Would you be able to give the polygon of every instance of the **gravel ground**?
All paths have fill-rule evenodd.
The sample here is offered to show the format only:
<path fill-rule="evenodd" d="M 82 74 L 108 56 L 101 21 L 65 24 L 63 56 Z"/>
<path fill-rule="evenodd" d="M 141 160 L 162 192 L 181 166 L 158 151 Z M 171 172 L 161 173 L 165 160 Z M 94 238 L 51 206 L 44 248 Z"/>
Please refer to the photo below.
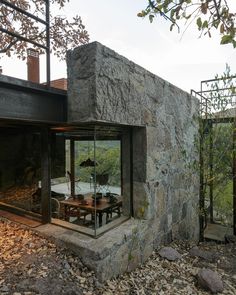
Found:
<path fill-rule="evenodd" d="M 216 258 L 214 262 L 195 257 L 189 256 L 189 250 L 192 245 L 184 243 L 172 243 L 172 247 L 179 251 L 183 259 L 172 262 L 160 257 L 158 252 L 154 252 L 152 256 L 146 263 L 132 272 L 123 275 L 116 279 L 110 280 L 101 285 L 96 279 L 94 273 L 86 268 L 77 257 L 65 249 L 58 247 L 50 241 L 19 225 L 10 222 L 6 220 L 0 220 L 0 294 L 29 295 L 37 294 L 50 295 L 65 294 L 69 295 L 80 294 L 91 295 L 95 294 L 108 295 L 137 295 L 162 294 L 166 295 L 171 294 L 210 294 L 198 287 L 196 276 L 198 270 L 205 267 L 217 271 L 223 281 L 224 286 L 224 290 L 222 294 L 236 294 L 236 244 L 221 245 L 206 243 L 199 245 L 199 248 L 214 254 Z"/>

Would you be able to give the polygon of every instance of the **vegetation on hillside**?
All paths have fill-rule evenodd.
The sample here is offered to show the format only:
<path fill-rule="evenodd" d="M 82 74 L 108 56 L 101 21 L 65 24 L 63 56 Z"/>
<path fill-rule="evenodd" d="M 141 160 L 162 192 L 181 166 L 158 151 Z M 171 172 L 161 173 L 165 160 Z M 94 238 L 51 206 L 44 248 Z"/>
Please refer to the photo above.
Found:
<path fill-rule="evenodd" d="M 95 169 L 97 175 L 105 174 L 109 174 L 109 185 L 120 186 L 121 173 L 120 152 L 120 141 L 96 141 L 95 155 L 96 167 L 81 167 L 80 164 L 89 158 L 93 161 L 94 159 L 94 149 L 93 142 L 91 141 L 89 142 L 76 142 L 76 159 L 75 163 L 76 171 L 76 175 L 80 177 L 81 181 L 86 182 L 90 181 L 91 174 L 93 174 Z"/>
<path fill-rule="evenodd" d="M 233 203 L 233 185 L 232 181 L 233 177 L 232 171 L 233 161 L 233 128 L 232 123 L 219 123 L 213 125 L 212 129 L 209 133 L 205 135 L 205 149 L 206 153 L 204 158 L 204 165 L 205 179 L 207 180 L 206 201 L 207 206 L 209 205 L 210 187 L 212 184 L 213 192 L 213 203 L 214 221 L 224 224 L 228 225 L 232 225 Z"/>

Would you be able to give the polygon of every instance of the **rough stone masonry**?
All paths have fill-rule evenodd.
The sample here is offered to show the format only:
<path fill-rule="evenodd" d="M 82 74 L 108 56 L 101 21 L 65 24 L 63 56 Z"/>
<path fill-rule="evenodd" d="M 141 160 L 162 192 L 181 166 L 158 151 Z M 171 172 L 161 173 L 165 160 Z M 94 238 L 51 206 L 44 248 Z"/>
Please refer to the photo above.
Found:
<path fill-rule="evenodd" d="M 106 47 L 97 42 L 93 42 L 68 52 L 68 123 L 91 122 L 100 122 L 133 126 L 133 179 L 133 201 L 134 215 L 131 219 L 97 239 L 83 244 L 85 248 L 79 251 L 84 263 L 96 271 L 101 281 L 131 269 L 145 261 L 155 248 L 174 239 L 180 239 L 197 240 L 199 233 L 198 214 L 199 184 L 198 173 L 196 166 L 198 155 L 195 140 L 198 129 L 198 122 L 197 118 L 198 106 L 197 100 L 187 93 L 153 74 Z"/>

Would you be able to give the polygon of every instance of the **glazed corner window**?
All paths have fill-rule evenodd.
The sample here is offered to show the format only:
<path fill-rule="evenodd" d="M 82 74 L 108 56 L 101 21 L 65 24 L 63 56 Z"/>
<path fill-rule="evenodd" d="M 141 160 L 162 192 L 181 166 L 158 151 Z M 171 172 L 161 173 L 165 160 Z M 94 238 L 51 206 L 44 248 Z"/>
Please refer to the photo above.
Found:
<path fill-rule="evenodd" d="M 51 191 L 52 215 L 56 220 L 60 219 L 70 227 L 86 234 L 97 236 L 119 224 L 130 217 L 130 141 L 129 130 L 123 130 L 101 126 L 95 126 L 89 128 L 81 127 L 69 132 L 59 133 L 54 133 L 54 151 L 52 151 L 53 164 L 52 165 L 52 175 L 57 176 L 52 181 Z M 60 171 L 61 176 L 56 175 L 56 171 Z"/>

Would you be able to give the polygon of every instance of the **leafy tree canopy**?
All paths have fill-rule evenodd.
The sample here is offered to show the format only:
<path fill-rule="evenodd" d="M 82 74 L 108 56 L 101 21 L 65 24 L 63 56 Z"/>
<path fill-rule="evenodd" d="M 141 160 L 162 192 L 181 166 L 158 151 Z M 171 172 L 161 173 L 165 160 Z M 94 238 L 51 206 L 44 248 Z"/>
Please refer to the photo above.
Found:
<path fill-rule="evenodd" d="M 88 42 L 89 38 L 88 34 L 82 22 L 81 17 L 76 14 L 70 22 L 66 17 L 59 15 L 54 15 L 51 13 L 50 17 L 50 25 L 51 51 L 60 59 L 65 59 L 66 50 Z M 45 45 L 46 41 L 46 30 L 45 26 L 23 14 L 3 4 L 0 4 L 0 27 L 15 33 L 39 43 Z M 10 57 L 14 53 L 19 59 L 25 59 L 26 55 L 26 49 L 29 47 L 35 46 L 10 35 L 0 32 L 0 53 L 5 54 Z M 10 3 L 26 11 L 31 13 L 40 18 L 45 19 L 45 0 L 11 0 Z M 70 0 L 52 0 L 50 2 L 51 12 L 57 10 L 62 8 Z M 44 50 L 37 49 L 44 54 Z"/>
<path fill-rule="evenodd" d="M 211 33 L 214 29 L 219 31 L 221 38 L 221 44 L 226 44 L 231 43 L 235 49 L 236 45 L 236 13 L 232 11 L 232 7 L 235 0 L 148 0 L 148 6 L 137 15 L 140 17 L 149 17 L 151 23 L 156 16 L 162 16 L 170 21 L 170 30 L 177 26 L 178 30 L 182 20 L 188 25 L 195 21 L 197 27 L 200 32 L 200 35 L 207 35 L 211 38 Z"/>

